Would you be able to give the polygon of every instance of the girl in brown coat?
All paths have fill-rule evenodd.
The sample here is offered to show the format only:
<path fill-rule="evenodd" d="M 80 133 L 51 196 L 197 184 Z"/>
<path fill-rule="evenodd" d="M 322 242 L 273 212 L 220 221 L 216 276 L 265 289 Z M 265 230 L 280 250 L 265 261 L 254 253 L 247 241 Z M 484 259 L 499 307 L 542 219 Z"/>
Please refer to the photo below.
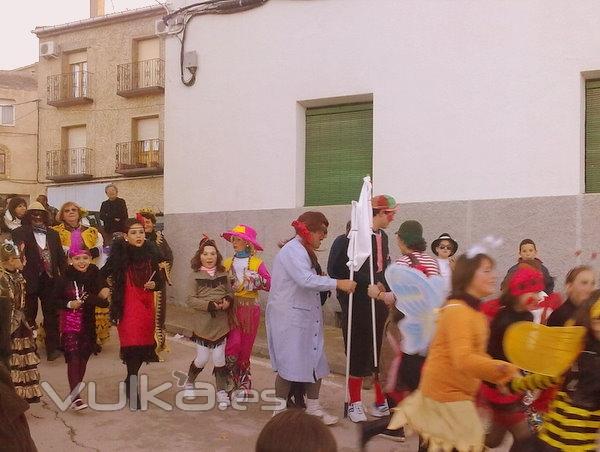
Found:
<path fill-rule="evenodd" d="M 197 357 L 191 362 L 185 386 L 185 398 L 194 398 L 194 381 L 207 363 L 210 357 L 212 357 L 216 382 L 216 398 L 221 410 L 231 405 L 227 391 L 228 374 L 225 361 L 225 351 L 226 339 L 230 329 L 230 308 L 233 296 L 228 274 L 222 264 L 222 257 L 214 241 L 204 236 L 200 243 L 199 248 L 191 262 L 191 266 L 194 271 L 195 287 L 195 294 L 189 297 L 188 306 L 195 310 L 196 314 L 190 318 L 188 326 L 192 333 L 191 340 L 195 342 L 197 347 Z"/>

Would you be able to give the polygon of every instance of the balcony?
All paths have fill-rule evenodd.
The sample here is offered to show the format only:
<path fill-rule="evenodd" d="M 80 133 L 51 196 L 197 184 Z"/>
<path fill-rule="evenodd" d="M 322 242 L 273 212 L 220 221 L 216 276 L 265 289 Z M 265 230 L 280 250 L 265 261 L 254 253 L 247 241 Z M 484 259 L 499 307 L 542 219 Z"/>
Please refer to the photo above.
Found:
<path fill-rule="evenodd" d="M 164 85 L 165 81 L 164 72 L 164 61 L 160 59 L 151 59 L 149 60 L 117 65 L 117 94 L 125 98 L 164 93 Z"/>
<path fill-rule="evenodd" d="M 163 140 L 157 139 L 146 140 L 117 143 L 116 148 L 116 167 L 115 172 L 120 174 L 129 176 L 136 175 L 163 174 L 164 150 Z"/>
<path fill-rule="evenodd" d="M 49 150 L 46 155 L 46 178 L 56 182 L 75 181 L 88 180 L 93 178 L 92 171 L 92 161 L 93 153 L 92 149 L 86 148 L 73 148 L 69 149 Z"/>
<path fill-rule="evenodd" d="M 49 106 L 62 107 L 92 103 L 93 101 L 90 94 L 90 80 L 92 74 L 86 71 L 79 71 L 70 73 L 48 76 L 47 83 L 47 102 Z"/>

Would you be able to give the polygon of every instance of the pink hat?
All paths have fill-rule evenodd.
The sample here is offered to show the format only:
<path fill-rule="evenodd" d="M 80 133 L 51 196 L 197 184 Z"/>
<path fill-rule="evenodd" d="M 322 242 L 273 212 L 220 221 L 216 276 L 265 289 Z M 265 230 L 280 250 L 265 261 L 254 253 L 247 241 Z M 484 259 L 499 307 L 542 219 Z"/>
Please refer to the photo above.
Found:
<path fill-rule="evenodd" d="M 68 257 L 72 257 L 84 254 L 90 255 L 91 257 L 91 253 L 90 250 L 86 248 L 84 244 L 79 244 L 73 241 L 68 251 Z"/>
<path fill-rule="evenodd" d="M 231 241 L 231 237 L 235 236 L 240 238 L 252 244 L 256 250 L 261 251 L 263 250 L 262 246 L 257 242 L 256 235 L 256 231 L 252 227 L 241 224 L 237 224 L 233 229 L 220 235 L 227 241 Z"/>
<path fill-rule="evenodd" d="M 85 245 L 81 236 L 81 232 L 78 230 L 76 230 L 71 233 L 71 243 L 67 254 L 69 258 L 70 257 L 79 256 L 77 255 L 86 254 L 91 255 L 90 251 Z"/>

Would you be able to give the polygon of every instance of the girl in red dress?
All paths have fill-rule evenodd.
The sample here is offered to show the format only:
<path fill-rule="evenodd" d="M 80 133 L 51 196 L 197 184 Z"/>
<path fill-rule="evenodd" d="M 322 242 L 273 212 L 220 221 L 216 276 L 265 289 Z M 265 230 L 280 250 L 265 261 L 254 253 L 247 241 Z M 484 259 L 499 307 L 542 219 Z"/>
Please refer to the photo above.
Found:
<path fill-rule="evenodd" d="M 127 221 L 125 238 L 113 242 L 109 259 L 102 270 L 111 279 L 112 287 L 111 320 L 117 325 L 120 343 L 120 356 L 127 367 L 126 394 L 131 410 L 140 409 L 139 395 L 137 390 L 138 373 L 142 363 L 157 362 L 155 333 L 155 311 L 153 291 L 160 290 L 162 285 L 158 264 L 160 258 L 146 239 L 143 225 L 137 220 Z"/>

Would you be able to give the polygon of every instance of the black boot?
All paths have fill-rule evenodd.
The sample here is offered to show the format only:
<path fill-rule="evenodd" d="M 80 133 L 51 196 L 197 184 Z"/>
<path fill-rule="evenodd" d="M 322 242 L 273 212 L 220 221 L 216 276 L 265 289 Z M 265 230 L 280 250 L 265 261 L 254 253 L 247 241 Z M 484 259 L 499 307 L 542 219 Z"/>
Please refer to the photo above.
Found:
<path fill-rule="evenodd" d="M 201 372 L 204 368 L 198 368 L 195 364 L 193 360 L 190 364 L 187 378 L 186 383 L 194 383 L 197 377 Z"/>
<path fill-rule="evenodd" d="M 387 417 L 379 419 L 373 421 L 363 422 L 359 424 L 360 432 L 360 446 L 363 451 L 366 445 L 374 436 L 381 435 L 389 439 L 396 441 L 405 441 L 405 436 L 403 427 L 397 430 L 389 430 L 387 427 L 390 421 L 390 417 Z"/>

